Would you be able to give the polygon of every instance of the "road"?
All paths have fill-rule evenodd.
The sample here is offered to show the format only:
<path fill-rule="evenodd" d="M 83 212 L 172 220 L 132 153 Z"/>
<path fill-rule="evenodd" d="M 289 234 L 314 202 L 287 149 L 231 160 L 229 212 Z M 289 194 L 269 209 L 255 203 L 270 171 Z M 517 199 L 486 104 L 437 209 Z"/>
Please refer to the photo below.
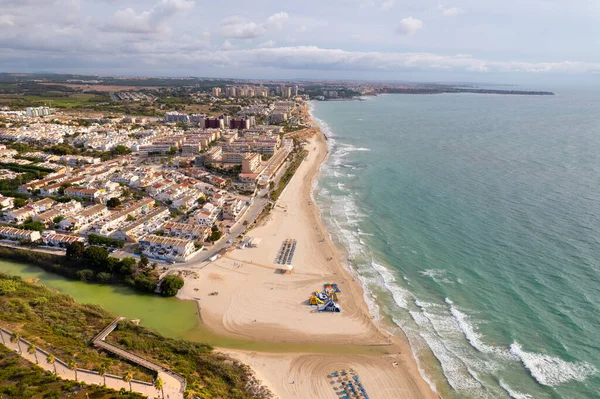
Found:
<path fill-rule="evenodd" d="M 238 236 L 244 233 L 247 227 L 253 223 L 262 212 L 265 207 L 270 201 L 269 199 L 264 197 L 268 190 L 264 189 L 258 192 L 253 201 L 242 217 L 238 221 L 230 230 L 228 233 L 224 234 L 221 240 L 207 250 L 201 252 L 189 261 L 182 264 L 177 264 L 177 266 L 183 266 L 190 267 L 197 266 L 206 261 L 218 252 L 231 246 L 236 240 Z M 245 226 L 244 222 L 247 222 Z M 230 243 L 227 241 L 233 241 Z"/>
<path fill-rule="evenodd" d="M 187 262 L 174 265 L 174 268 L 189 267 L 203 267 L 209 259 L 220 251 L 229 247 L 234 244 L 238 236 L 245 233 L 248 226 L 252 224 L 262 212 L 266 205 L 273 202 L 268 198 L 264 198 L 269 191 L 267 187 L 258 191 L 254 198 L 253 202 L 243 216 L 218 243 L 213 246 L 206 251 L 202 251 L 197 255 Z M 289 166 L 287 160 L 278 171 L 272 180 L 277 185 Z M 244 226 L 244 221 L 248 222 Z M 227 241 L 233 241 L 230 243 Z"/>

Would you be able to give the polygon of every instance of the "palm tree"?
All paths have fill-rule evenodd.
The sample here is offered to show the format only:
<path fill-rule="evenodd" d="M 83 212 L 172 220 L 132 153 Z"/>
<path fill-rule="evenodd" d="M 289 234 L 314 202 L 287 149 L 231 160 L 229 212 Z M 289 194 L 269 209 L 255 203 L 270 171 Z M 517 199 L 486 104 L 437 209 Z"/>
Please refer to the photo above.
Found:
<path fill-rule="evenodd" d="M 40 364 L 39 363 L 37 355 L 37 349 L 35 345 L 31 343 L 30 343 L 27 349 L 27 351 L 29 354 L 33 354 L 35 356 L 36 364 Z"/>
<path fill-rule="evenodd" d="M 131 382 L 133 378 L 133 377 L 132 373 L 129 371 L 128 371 L 123 378 L 124 381 L 128 383 L 129 383 L 130 389 L 131 392 L 132 390 Z"/>
<path fill-rule="evenodd" d="M 77 365 L 75 360 L 73 359 L 69 361 L 68 366 L 69 369 L 74 371 L 75 373 L 75 381 L 78 381 L 77 376 Z"/>
<path fill-rule="evenodd" d="M 20 346 L 21 337 L 20 333 L 16 332 L 12 334 L 10 338 L 11 343 L 15 343 L 16 342 L 18 346 L 18 352 L 22 354 L 22 350 Z"/>
<path fill-rule="evenodd" d="M 164 399 L 163 381 L 162 380 L 160 377 L 157 377 L 154 382 L 154 386 L 157 390 L 161 391 L 163 399 Z"/>
<path fill-rule="evenodd" d="M 46 360 L 48 364 L 52 364 L 54 369 L 54 374 L 56 374 L 56 368 L 55 359 L 54 355 L 50 354 L 49 353 L 46 359 Z"/>
<path fill-rule="evenodd" d="M 103 384 L 105 387 L 106 383 L 105 376 L 107 371 L 107 367 L 105 364 L 101 364 L 99 367 L 98 372 L 101 377 L 103 377 Z"/>
<path fill-rule="evenodd" d="M 186 390 L 184 393 L 184 399 L 190 399 L 194 396 L 193 395 L 191 390 Z"/>

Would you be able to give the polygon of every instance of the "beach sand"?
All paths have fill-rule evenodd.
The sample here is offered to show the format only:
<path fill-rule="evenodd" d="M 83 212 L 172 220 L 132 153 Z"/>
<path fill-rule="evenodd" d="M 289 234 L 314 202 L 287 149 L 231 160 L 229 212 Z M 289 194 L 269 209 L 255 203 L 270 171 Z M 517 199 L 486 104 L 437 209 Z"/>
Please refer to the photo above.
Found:
<path fill-rule="evenodd" d="M 279 398 L 338 398 L 326 375 L 336 370 L 354 368 L 359 374 L 369 394 L 374 398 L 437 398 L 420 375 L 407 342 L 391 336 L 376 325 L 368 311 L 360 283 L 341 264 L 340 255 L 331 241 L 320 219 L 318 210 L 311 198 L 311 193 L 320 165 L 327 157 L 327 143 L 321 132 L 317 132 L 305 145 L 309 153 L 269 215 L 261 224 L 248 232 L 248 236 L 262 239 L 258 248 L 234 249 L 215 262 L 193 268 L 196 278 L 189 276 L 178 298 L 198 300 L 203 323 L 217 334 L 256 341 L 284 343 L 329 344 L 338 348 L 330 353 L 294 353 L 286 354 L 222 350 L 253 368 L 259 377 Z M 342 313 L 320 313 L 306 303 L 312 292 L 322 289 L 324 283 L 337 283 L 342 292 L 339 298 Z M 278 274 L 275 258 L 285 239 L 296 239 L 297 245 L 293 260 L 294 272 L 290 274 Z M 377 355 L 362 355 L 352 348 L 374 348 Z"/>

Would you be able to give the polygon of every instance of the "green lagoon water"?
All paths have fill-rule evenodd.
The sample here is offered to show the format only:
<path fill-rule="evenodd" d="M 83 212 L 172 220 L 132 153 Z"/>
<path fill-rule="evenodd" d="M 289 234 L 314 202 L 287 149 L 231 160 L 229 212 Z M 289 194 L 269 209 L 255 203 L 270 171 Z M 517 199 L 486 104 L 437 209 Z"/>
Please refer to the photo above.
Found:
<path fill-rule="evenodd" d="M 349 266 L 362 278 L 371 312 L 390 328 L 406 334 L 425 377 L 445 397 L 474 398 L 600 398 L 600 169 L 600 91 L 564 91 L 555 96 L 441 95 L 386 95 L 364 101 L 312 103 L 312 112 L 329 137 L 330 157 L 322 168 L 315 196 L 333 238 L 347 252 Z"/>
<path fill-rule="evenodd" d="M 370 355 L 377 355 L 385 352 L 385 348 L 373 347 L 349 347 L 341 345 L 327 345 L 280 343 L 274 343 L 262 341 L 253 341 L 245 339 L 218 335 L 202 324 L 198 314 L 198 304 L 194 301 L 185 301 L 172 298 L 166 298 L 154 295 L 145 295 L 125 286 L 116 286 L 88 283 L 68 279 L 52 273 L 47 272 L 36 266 L 0 260 L 0 272 L 19 276 L 25 279 L 39 279 L 39 283 L 52 289 L 71 296 L 78 302 L 98 305 L 116 315 L 139 320 L 142 325 L 168 337 L 206 343 L 216 347 L 268 352 L 348 353 Z"/>

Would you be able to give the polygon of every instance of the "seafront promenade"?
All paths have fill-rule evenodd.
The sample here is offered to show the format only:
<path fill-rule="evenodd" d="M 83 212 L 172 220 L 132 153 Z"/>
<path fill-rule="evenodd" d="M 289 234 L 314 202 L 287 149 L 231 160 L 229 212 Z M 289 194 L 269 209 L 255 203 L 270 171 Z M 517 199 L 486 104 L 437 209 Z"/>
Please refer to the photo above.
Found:
<path fill-rule="evenodd" d="M 132 379 L 128 381 L 123 377 L 107 374 L 102 375 L 97 371 L 69 367 L 69 363 L 55 357 L 47 351 L 32 344 L 22 337 L 16 337 L 12 332 L 0 327 L 0 342 L 9 349 L 16 352 L 25 359 L 43 369 L 50 372 L 63 379 L 81 382 L 88 384 L 102 385 L 117 391 L 123 389 L 139 393 L 151 398 L 183 399 L 185 386 L 184 378 L 156 364 L 108 343 L 103 340 L 116 328 L 117 322 L 124 319 L 120 318 L 114 321 L 101 332 L 93 341 L 94 345 L 141 366 L 157 372 L 157 377 L 163 381 L 163 390 L 159 390 L 151 383 Z M 35 350 L 28 349 L 33 347 Z"/>

